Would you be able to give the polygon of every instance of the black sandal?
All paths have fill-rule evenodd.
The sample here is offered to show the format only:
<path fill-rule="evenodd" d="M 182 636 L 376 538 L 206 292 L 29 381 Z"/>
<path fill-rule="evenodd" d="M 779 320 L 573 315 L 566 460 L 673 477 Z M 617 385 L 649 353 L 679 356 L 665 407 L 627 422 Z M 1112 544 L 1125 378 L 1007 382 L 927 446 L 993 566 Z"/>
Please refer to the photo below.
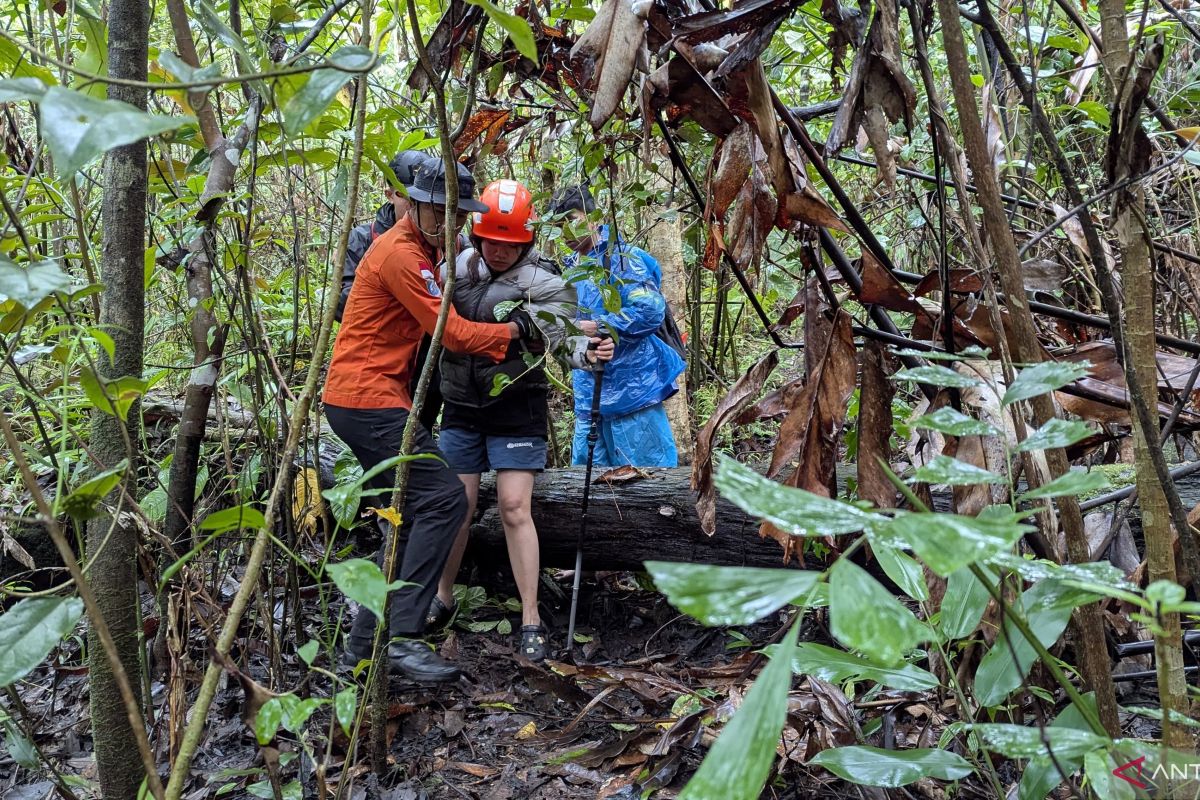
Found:
<path fill-rule="evenodd" d="M 521 630 L 521 636 L 519 652 L 525 658 L 533 662 L 539 662 L 544 661 L 547 655 L 548 640 L 546 630 L 541 624 L 536 625 L 522 625 Z"/>
<path fill-rule="evenodd" d="M 436 594 L 432 601 L 426 617 L 426 630 L 434 630 L 442 628 L 448 625 L 452 620 L 457 610 L 457 603 L 453 603 L 449 608 Z"/>

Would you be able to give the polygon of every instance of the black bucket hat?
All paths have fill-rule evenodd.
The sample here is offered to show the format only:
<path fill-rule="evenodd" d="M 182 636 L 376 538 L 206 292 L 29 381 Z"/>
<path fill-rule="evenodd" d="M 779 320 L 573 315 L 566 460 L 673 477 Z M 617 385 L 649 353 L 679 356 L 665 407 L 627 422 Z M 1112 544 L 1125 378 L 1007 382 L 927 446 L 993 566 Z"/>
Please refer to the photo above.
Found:
<path fill-rule="evenodd" d="M 426 163 L 418 168 L 413 186 L 408 189 L 408 196 L 414 201 L 446 205 L 445 172 L 444 162 L 439 159 L 429 158 Z M 468 212 L 485 212 L 489 210 L 488 206 L 474 198 L 475 181 L 469 170 L 460 163 L 456 163 L 458 180 L 458 210 Z"/>
<path fill-rule="evenodd" d="M 416 150 L 404 150 L 397 153 L 389 165 L 398 182 L 403 185 L 406 189 L 410 189 L 414 184 L 416 173 L 418 169 L 431 161 L 430 157 Z"/>

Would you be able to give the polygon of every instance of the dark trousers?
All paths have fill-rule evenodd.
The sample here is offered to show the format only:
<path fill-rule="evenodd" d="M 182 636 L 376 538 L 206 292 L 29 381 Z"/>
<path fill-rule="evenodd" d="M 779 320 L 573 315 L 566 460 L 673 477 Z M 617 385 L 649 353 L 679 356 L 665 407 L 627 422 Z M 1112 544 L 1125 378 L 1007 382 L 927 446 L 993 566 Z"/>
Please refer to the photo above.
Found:
<path fill-rule="evenodd" d="M 402 519 L 397 547 L 398 578 L 414 584 L 392 592 L 389 601 L 389 637 L 415 638 L 420 635 L 442 571 L 454 541 L 467 513 L 467 499 L 461 482 L 442 461 L 431 434 L 424 426 L 418 426 L 414 442 L 414 453 L 436 453 L 440 459 L 416 459 L 410 462 L 410 473 Z M 349 409 L 326 405 L 325 414 L 334 432 L 350 447 L 365 471 L 377 464 L 398 454 L 409 413 L 407 409 Z M 369 648 L 376 624 L 375 615 L 361 608 L 352 625 L 347 645 L 357 650 Z M 371 504 L 380 507 L 387 505 L 395 479 L 395 470 L 387 470 L 369 481 L 369 487 L 388 490 Z M 386 537 L 377 556 L 377 563 L 383 567 L 390 537 Z"/>

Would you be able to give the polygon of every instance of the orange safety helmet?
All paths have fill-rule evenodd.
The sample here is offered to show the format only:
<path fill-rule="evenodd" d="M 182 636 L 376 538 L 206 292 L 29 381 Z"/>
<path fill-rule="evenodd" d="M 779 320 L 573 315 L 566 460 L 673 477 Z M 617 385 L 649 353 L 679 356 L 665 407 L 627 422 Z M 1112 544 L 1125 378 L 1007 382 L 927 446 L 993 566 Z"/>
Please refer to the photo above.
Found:
<path fill-rule="evenodd" d="M 492 182 L 482 192 L 478 200 L 489 207 L 487 212 L 475 212 L 472 217 L 471 236 L 496 241 L 522 244 L 532 242 L 534 237 L 532 226 L 535 216 L 532 205 L 532 196 L 529 190 L 518 181 L 505 179 Z"/>

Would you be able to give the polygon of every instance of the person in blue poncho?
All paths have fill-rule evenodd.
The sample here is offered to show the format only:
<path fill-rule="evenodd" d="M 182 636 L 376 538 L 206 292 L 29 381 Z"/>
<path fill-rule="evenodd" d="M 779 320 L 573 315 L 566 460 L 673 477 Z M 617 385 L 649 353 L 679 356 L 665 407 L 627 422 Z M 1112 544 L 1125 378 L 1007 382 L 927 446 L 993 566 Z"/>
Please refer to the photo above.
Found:
<path fill-rule="evenodd" d="M 616 340 L 615 356 L 606 366 L 601 393 L 601 424 L 593 462 L 598 466 L 676 467 L 678 463 L 676 445 L 663 402 L 678 391 L 675 381 L 686 367 L 680 355 L 657 334 L 668 311 L 661 289 L 661 268 L 650 254 L 623 241 L 608 228 L 587 219 L 597 206 L 586 186 L 567 186 L 556 192 L 550 203 L 550 215 L 565 216 L 564 242 L 574 253 L 565 261 L 569 272 L 579 276 L 574 282 L 578 298 L 577 326 L 584 335 L 595 336 L 602 325 Z M 594 380 L 592 372 L 577 369 L 572 371 L 576 422 L 572 453 L 572 464 L 585 464 Z"/>

